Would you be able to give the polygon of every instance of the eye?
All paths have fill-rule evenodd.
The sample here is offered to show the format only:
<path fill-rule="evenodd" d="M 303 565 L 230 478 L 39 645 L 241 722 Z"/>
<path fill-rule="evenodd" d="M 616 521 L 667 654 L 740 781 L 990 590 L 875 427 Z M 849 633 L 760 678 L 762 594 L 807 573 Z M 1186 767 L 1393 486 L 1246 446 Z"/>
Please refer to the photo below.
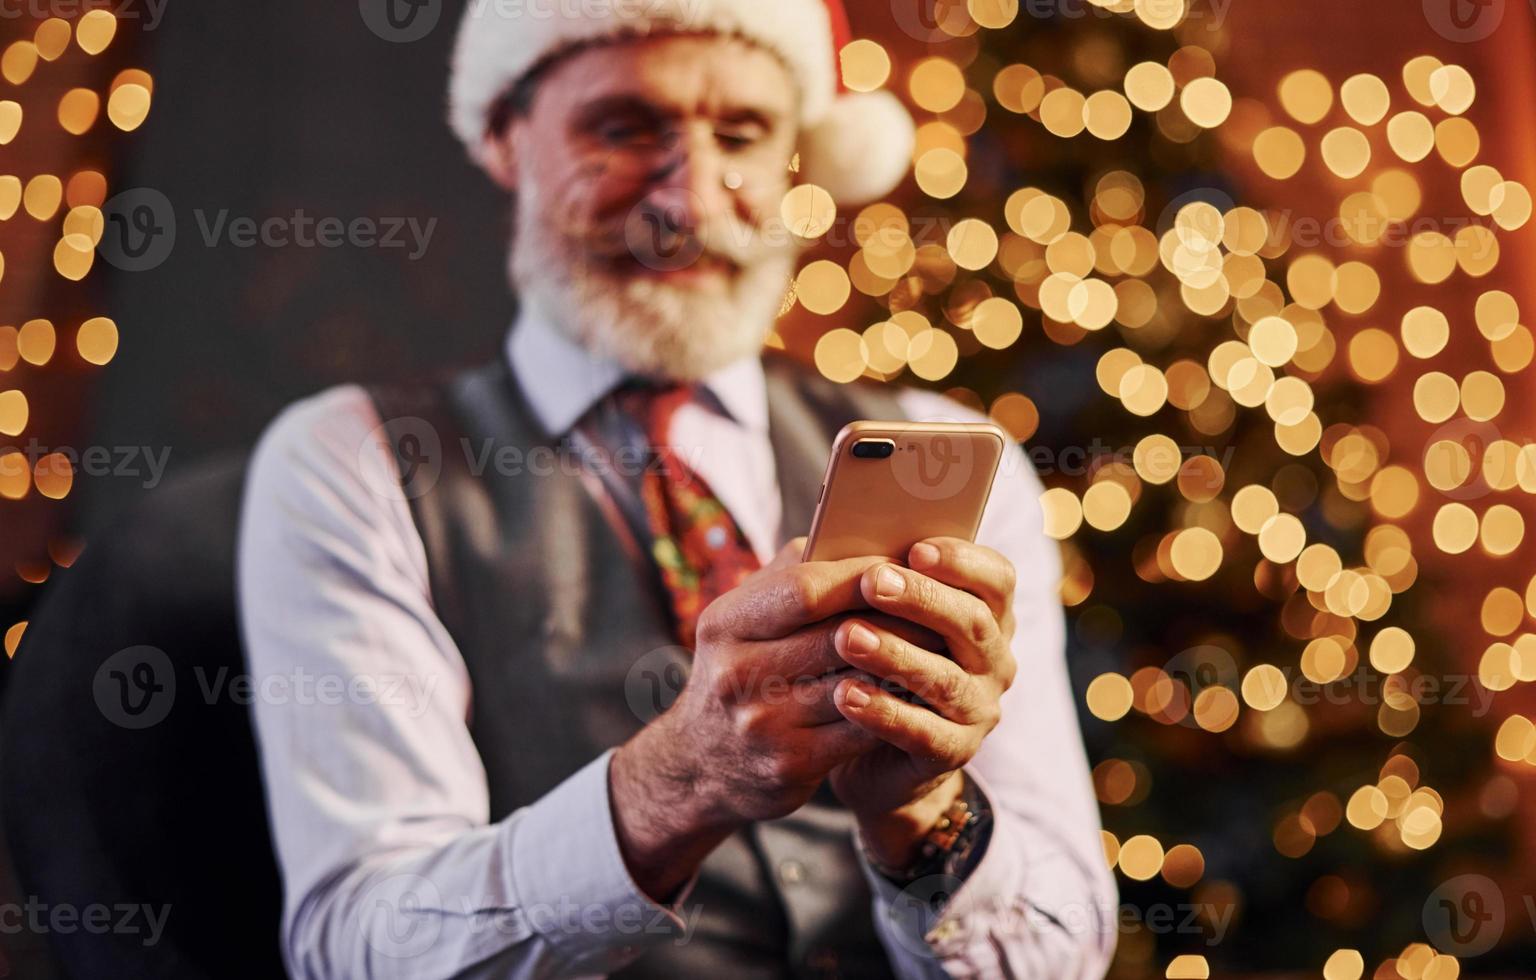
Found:
<path fill-rule="evenodd" d="M 597 134 L 600 139 L 609 144 L 622 144 L 634 142 L 642 137 L 647 131 L 647 127 L 633 121 L 621 121 L 604 122 L 597 129 Z"/>
<path fill-rule="evenodd" d="M 748 149 L 760 142 L 767 135 L 763 126 L 755 124 L 742 124 L 717 128 L 715 133 L 718 144 L 729 152 L 737 152 Z"/>
<path fill-rule="evenodd" d="M 621 112 L 604 117 L 597 121 L 592 130 L 597 139 L 609 147 L 624 148 L 638 147 L 645 148 L 669 145 L 673 135 L 665 122 L 648 114 Z"/>

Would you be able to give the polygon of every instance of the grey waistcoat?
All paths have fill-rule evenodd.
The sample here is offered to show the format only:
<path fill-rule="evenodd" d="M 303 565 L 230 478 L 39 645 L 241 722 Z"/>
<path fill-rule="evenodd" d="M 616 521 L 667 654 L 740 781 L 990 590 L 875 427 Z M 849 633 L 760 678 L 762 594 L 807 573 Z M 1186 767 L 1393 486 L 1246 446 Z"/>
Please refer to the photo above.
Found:
<path fill-rule="evenodd" d="M 433 604 L 465 660 L 472 683 L 470 729 L 487 775 L 493 821 L 533 802 L 606 750 L 620 745 L 671 702 L 689 669 L 689 654 L 674 645 L 666 598 L 642 536 L 593 473 L 573 465 L 569 446 L 543 430 L 501 361 L 437 385 L 372 391 L 397 455 L 416 524 L 425 545 Z M 812 802 L 787 818 L 754 825 L 728 839 L 705 863 L 687 906 L 702 909 L 691 938 L 654 947 L 617 976 L 641 978 L 889 977 L 891 968 L 873 930 L 871 896 L 854 854 L 851 818 L 824 786 Z M 783 528 L 796 535 L 809 528 L 832 439 L 849 420 L 902 418 L 891 391 L 871 385 L 837 386 L 781 359 L 765 361 L 771 439 L 783 501 Z M 477 473 L 476 460 L 493 460 L 490 469 Z"/>

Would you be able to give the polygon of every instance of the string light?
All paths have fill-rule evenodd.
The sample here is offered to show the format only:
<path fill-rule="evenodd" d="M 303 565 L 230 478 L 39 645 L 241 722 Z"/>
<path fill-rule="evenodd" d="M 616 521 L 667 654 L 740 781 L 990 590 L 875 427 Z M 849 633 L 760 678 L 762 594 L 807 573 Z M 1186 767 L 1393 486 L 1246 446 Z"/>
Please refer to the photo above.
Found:
<path fill-rule="evenodd" d="M 58 276 L 67 284 L 89 278 L 107 221 L 101 210 L 108 196 L 107 179 L 95 169 L 82 169 L 70 175 L 43 173 L 0 175 L 0 221 L 12 221 L 23 214 L 34 228 L 41 226 L 52 255 L 37 274 Z M 0 144 L 30 150 L 31 144 L 45 139 L 56 142 L 95 135 L 103 109 L 118 131 L 140 127 L 149 114 L 153 81 L 148 72 L 129 68 L 119 73 L 105 92 L 89 87 L 62 88 L 52 111 L 24 112 L 20 98 L 0 92 Z M 11 88 L 35 83 L 39 72 L 49 72 L 56 63 L 72 66 L 107 51 L 119 34 L 119 20 L 110 10 L 93 9 L 72 20 L 54 16 L 37 23 L 31 37 L 12 41 L 0 54 L 0 79 Z M 0 325 L 0 371 L 8 372 L 23 364 L 35 369 L 50 369 L 61 360 L 60 331 L 73 341 L 65 350 L 72 365 L 101 366 L 113 360 L 119 345 L 118 327 L 109 317 L 95 316 L 57 326 L 52 318 L 35 316 L 18 324 Z M 58 451 L 34 455 L 9 446 L 0 453 L 0 499 L 45 502 L 65 500 L 75 488 L 76 471 L 70 455 Z M 0 391 L 0 435 L 25 437 L 38 423 L 26 390 L 10 386 Z M 44 559 L 19 561 L 15 571 L 22 581 L 34 585 L 46 581 L 53 565 L 69 565 L 78 549 L 55 541 Z M 27 623 L 18 621 L 5 631 L 5 655 L 14 655 Z M 0 254 L 0 277 L 4 276 L 5 260 Z M 38 293 L 65 293 L 45 288 Z"/>
<path fill-rule="evenodd" d="M 1507 499 L 1442 499 L 1478 480 L 1494 495 L 1536 494 L 1536 446 L 1444 436 L 1419 447 L 1391 446 L 1381 432 L 1332 416 L 1320 398 L 1342 382 L 1374 387 L 1396 376 L 1412 379 L 1409 412 L 1425 427 L 1499 420 L 1508 398 L 1504 378 L 1530 367 L 1536 344 L 1514 297 L 1497 289 L 1400 310 L 1381 285 L 1389 261 L 1426 286 L 1480 278 L 1498 268 L 1501 237 L 1530 223 L 1530 189 L 1480 158 L 1476 83 L 1467 69 L 1426 56 L 1407 61 L 1397 79 L 1361 73 L 1338 83 L 1308 67 L 1286 74 L 1257 109 L 1234 99 L 1208 50 L 1187 44 L 1166 59 L 1121 60 L 1121 72 L 1065 79 L 1040 65 L 975 58 L 978 32 L 1006 30 L 1019 16 L 1014 2 L 941 3 L 935 27 L 954 46 L 906 65 L 878 42 L 858 39 L 839 52 L 843 81 L 855 92 L 897 87 L 925 115 L 912 161 L 920 206 L 874 205 L 858 213 L 848 254 L 806 264 L 785 301 L 831 321 L 814 345 L 814 367 L 832 381 L 916 379 L 946 385 L 965 359 L 1036 342 L 1090 350 L 1098 388 L 1139 436 L 1127 458 L 1041 495 L 1044 531 L 1064 547 L 1063 600 L 1077 608 L 1093 601 L 1096 571 L 1075 543 L 1080 536 L 1126 534 L 1140 541 L 1128 562 L 1149 588 L 1192 588 L 1236 567 L 1276 603 L 1277 634 L 1297 641 L 1289 664 L 1254 660 L 1224 684 L 1200 688 L 1160 668 L 1100 672 L 1087 687 L 1086 709 L 1103 723 L 1185 725 L 1197 736 L 1273 754 L 1296 752 L 1314 730 L 1309 710 L 1293 698 L 1291 665 L 1313 683 L 1330 683 L 1367 666 L 1391 682 L 1371 722 L 1384 737 L 1403 738 L 1420 723 L 1419 704 L 1400 687 L 1425 655 L 1407 625 L 1393 621 L 1393 601 L 1417 580 L 1419 564 L 1473 551 L 1504 569 L 1525 539 L 1524 517 Z M 973 138 L 983 131 L 990 100 L 997 120 L 1044 144 L 1115 146 L 1140 126 L 1175 145 L 1235 132 L 1264 180 L 1324 177 L 1336 196 L 1327 209 L 1359 252 L 1299 246 L 1265 211 L 1228 202 L 1189 201 L 1163 216 L 1133 168 L 1107 169 L 1078 195 L 1058 186 L 1015 186 L 995 210 L 936 223 L 926 219 L 971 189 Z M 1299 859 L 1330 833 L 1363 834 L 1380 850 L 1431 850 L 1445 837 L 1448 806 L 1400 752 L 1376 776 L 1310 795 L 1264 821 L 1278 854 Z M 0 221 L 21 214 L 48 227 L 53 273 L 70 282 L 89 279 L 109 188 L 100 172 L 0 176 Z M 55 127 L 72 136 L 136 131 L 152 111 L 154 79 L 129 68 L 102 90 L 75 88 L 31 118 L 14 99 L 0 98 L 0 146 Z M 1521 625 L 1536 612 L 1536 577 L 1490 589 L 1477 613 L 1486 641 L 1478 676 L 1493 691 L 1536 680 L 1536 640 Z M 0 328 L 0 369 L 48 366 L 67 356 L 97 367 L 112 362 L 121 341 L 116 323 L 101 315 L 75 323 L 38 318 Z M 0 52 L 0 79 L 19 87 L 62 58 L 97 56 L 115 42 L 119 25 L 110 12 L 96 9 L 73 22 L 53 17 Z M 1126 878 L 1235 898 L 1235 886 L 1206 880 L 1206 857 L 1196 845 L 1104 832 L 1105 861 Z M 1262 422 L 1282 464 L 1267 477 L 1180 451 L 1187 431 L 1221 439 L 1241 420 Z M 66 457 L 0 456 L 0 497 L 65 499 L 76 477 Z M 1391 254 L 1379 249 L 1388 233 L 1419 215 L 1425 187 L 1444 179 L 1443 166 L 1475 222 L 1453 235 L 1421 229 Z M 780 205 L 785 227 L 807 242 L 829 238 L 839 218 L 826 190 L 801 184 Z M 1101 800 L 1130 808 L 1152 790 L 1150 772 L 1136 759 L 1107 759 L 1094 772 Z M 1178 0 L 1095 0 L 1098 7 L 1157 32 L 1175 31 L 1190 13 Z M 1536 723 L 1511 713 L 1489 737 L 1489 754 L 1510 766 L 1536 765 Z M 1001 392 L 986 410 L 1018 440 L 1034 436 L 1047 401 Z M 1456 960 L 1418 942 L 1394 954 L 1397 974 L 1434 980 L 1457 975 Z M 0 390 L 0 433 L 19 436 L 34 422 L 24 390 Z M 1488 371 L 1439 364 L 1454 331 L 1488 350 Z M 1354 554 L 1299 514 L 1315 505 L 1323 523 L 1351 514 L 1364 546 Z M 1338 949 L 1316 966 L 1328 980 L 1359 980 L 1367 966 L 1359 949 Z M 1204 956 L 1178 955 L 1165 964 L 1167 977 L 1209 977 Z M 1152 492 L 1177 499 L 1169 527 L 1145 527 Z M 1421 541 L 1393 522 L 1429 516 Z M 887 308 L 860 322 L 849 311 L 878 301 Z M 5 631 L 5 653 L 13 654 L 25 622 Z"/>
<path fill-rule="evenodd" d="M 1417 581 L 1420 561 L 1470 552 L 1504 562 L 1525 542 L 1525 521 L 1517 501 L 1445 499 L 1478 481 L 1490 494 L 1536 494 L 1536 445 L 1448 433 L 1417 448 L 1393 446 L 1381 430 L 1328 416 L 1339 383 L 1411 391 L 1405 410 L 1427 427 L 1496 422 L 1504 414 L 1507 378 L 1531 365 L 1536 344 L 1515 299 L 1499 289 L 1402 307 L 1383 284 L 1390 274 L 1433 286 L 1480 279 L 1499 267 L 1502 235 L 1530 223 L 1531 192 L 1480 156 L 1476 84 L 1466 68 L 1416 56 L 1395 77 L 1361 73 L 1338 81 L 1307 67 L 1282 77 L 1268 105 L 1233 99 L 1209 51 L 1187 44 L 1165 60 L 1127 59 L 1119 77 L 1076 69 L 1077 78 L 1061 78 L 1044 65 L 977 60 L 972 34 L 1013 19 L 1000 5 L 969 4 L 970 33 L 948 14 L 946 33 L 968 39 L 963 54 L 931 53 L 903 74 L 912 102 L 941 119 L 979 92 L 1026 125 L 1021 140 L 1118 141 L 1140 124 L 1179 144 L 1207 130 L 1243 149 L 1264 181 L 1324 176 L 1336 196 L 1322 214 L 1336 218 L 1345 241 L 1299 244 L 1293 226 L 1253 207 L 1190 200 L 1160 216 L 1132 167 L 1100 171 L 1078 201 L 1058 187 L 1022 185 L 1008 191 L 999 212 L 958 218 L 936 238 L 892 204 L 880 205 L 894 233 L 863 239 L 846 266 L 859 292 L 906 314 L 942 311 L 914 335 L 880 319 L 860 336 L 840 326 L 826 334 L 816 356 L 828 377 L 894 379 L 948 377 L 950 353 L 920 372 L 915 349 L 951 337 L 962 358 L 1015 347 L 1040 324 L 1040 343 L 1073 346 L 1097 335 L 1095 381 L 1131 425 L 1151 425 L 1126 458 L 1042 494 L 1044 531 L 1064 546 L 1063 600 L 1073 608 L 1093 601 L 1097 575 L 1076 541 L 1138 528 L 1131 561 L 1139 578 L 1166 588 L 1211 580 L 1238 563 L 1253 566 L 1252 582 L 1277 602 L 1279 633 L 1299 641 L 1291 664 L 1257 661 L 1214 687 L 1154 668 L 1100 672 L 1086 688 L 1087 713 L 1105 723 L 1183 725 L 1271 753 L 1293 752 L 1312 736 L 1311 711 L 1292 696 L 1295 679 L 1327 685 L 1368 670 L 1383 678 L 1383 696 L 1367 721 L 1386 739 L 1410 736 L 1424 716 L 1408 685 L 1421 669 L 1420 637 L 1394 618 L 1394 602 Z M 1393 853 L 1436 848 L 1445 833 L 1446 805 L 1404 751 L 1393 752 L 1376 781 L 1317 792 L 1272 820 L 1274 848 L 1294 859 L 1332 832 L 1362 833 L 1372 846 Z M 1536 678 L 1536 637 L 1520 626 L 1536 609 L 1536 579 L 1489 593 L 1480 618 L 1491 639 L 1481 678 L 1497 690 Z M 1282 460 L 1268 482 L 1232 482 L 1214 457 L 1181 458 L 1180 427 L 1221 440 L 1250 416 L 1266 418 Z M 1195 888 L 1205 873 L 1198 848 L 1104 832 L 1106 861 L 1128 879 Z M 966 193 L 974 165 L 969 133 L 925 128 L 913 163 L 924 214 Z M 1094 771 L 1104 805 L 1131 809 L 1150 792 L 1151 776 L 1133 759 L 1106 759 Z M 1468 224 L 1416 225 L 1431 167 L 1446 167 L 1473 220 Z M 1515 714 L 1490 739 L 1490 756 L 1536 766 L 1536 724 Z M 1021 440 L 1040 425 L 1035 402 L 1022 392 L 1003 392 L 989 411 Z M 1394 955 L 1401 976 L 1456 976 L 1456 961 L 1421 943 Z M 1156 30 L 1169 30 L 1188 13 L 1181 4 L 1101 3 Z M 1438 362 L 1474 325 L 1489 357 L 1487 370 L 1448 370 Z M 1316 966 L 1331 980 L 1358 980 L 1368 969 L 1359 949 L 1336 949 Z M 1156 487 L 1181 499 L 1170 528 L 1148 530 L 1141 495 Z M 1361 543 L 1355 554 L 1301 516 L 1309 507 Z M 1335 876 L 1316 907 L 1344 908 L 1359 891 Z M 1170 959 L 1166 976 L 1207 976 L 1203 958 Z M 1140 939 L 1122 939 L 1122 957 L 1148 956 Z M 932 247 L 947 260 L 931 269 L 917 257 Z M 851 48 L 846 61 L 869 59 L 873 52 Z M 1423 517 L 1422 533 L 1397 524 Z"/>

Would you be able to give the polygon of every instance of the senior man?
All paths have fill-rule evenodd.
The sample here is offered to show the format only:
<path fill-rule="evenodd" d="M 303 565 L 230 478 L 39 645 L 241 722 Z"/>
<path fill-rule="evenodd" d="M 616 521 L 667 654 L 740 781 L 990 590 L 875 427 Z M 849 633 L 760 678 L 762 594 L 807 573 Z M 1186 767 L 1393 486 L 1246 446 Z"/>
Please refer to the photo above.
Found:
<path fill-rule="evenodd" d="M 1102 976 L 1113 941 L 1113 893 L 1065 670 L 1055 548 L 1042 536 L 1037 481 L 1017 450 L 1007 458 L 976 544 L 947 538 L 917 544 L 906 560 L 796 561 L 832 435 L 854 417 L 971 418 L 965 409 L 930 392 L 835 384 L 762 353 L 796 260 L 791 238 L 772 228 L 796 171 L 846 204 L 875 199 L 899 182 L 911 153 L 911 119 L 890 95 L 840 93 L 835 61 L 848 29 L 837 0 L 658 0 L 535 7 L 473 0 L 462 24 L 450 86 L 451 122 L 477 162 L 515 198 L 510 270 L 521 308 L 498 363 L 433 386 L 334 389 L 288 408 L 265 433 L 250 474 L 240 542 L 241 617 L 254 674 L 348 680 L 344 697 L 261 699 L 255 718 L 285 892 L 283 949 L 298 977 Z"/>

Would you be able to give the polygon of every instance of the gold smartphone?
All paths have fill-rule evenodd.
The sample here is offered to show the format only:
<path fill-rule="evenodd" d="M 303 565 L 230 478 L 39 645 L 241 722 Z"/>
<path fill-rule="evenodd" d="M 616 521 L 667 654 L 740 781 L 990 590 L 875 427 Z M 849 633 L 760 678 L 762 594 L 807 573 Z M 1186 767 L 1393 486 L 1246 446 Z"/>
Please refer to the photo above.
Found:
<path fill-rule="evenodd" d="M 974 540 L 1007 441 L 999 427 L 985 423 L 894 422 L 858 421 L 846 426 L 835 439 L 803 561 L 818 561 L 877 555 L 904 562 L 912 545 L 928 537 L 948 536 Z"/>

